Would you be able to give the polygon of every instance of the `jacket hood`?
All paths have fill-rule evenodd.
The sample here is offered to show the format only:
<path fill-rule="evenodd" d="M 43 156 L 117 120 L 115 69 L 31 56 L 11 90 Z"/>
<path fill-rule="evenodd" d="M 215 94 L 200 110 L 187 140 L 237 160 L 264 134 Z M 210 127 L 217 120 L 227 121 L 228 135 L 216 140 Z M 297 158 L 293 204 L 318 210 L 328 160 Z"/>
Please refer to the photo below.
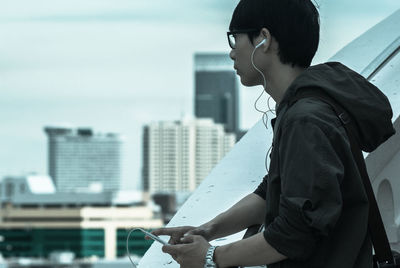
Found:
<path fill-rule="evenodd" d="M 338 62 L 328 62 L 328 63 L 317 65 L 310 67 L 299 76 L 295 80 L 287 90 L 279 106 L 288 101 L 298 92 L 303 89 L 318 88 L 331 97 L 347 111 L 355 124 L 357 128 L 357 139 L 362 150 L 367 152 L 371 152 L 395 133 L 392 122 L 393 113 L 388 98 L 375 86 L 359 74 Z"/>

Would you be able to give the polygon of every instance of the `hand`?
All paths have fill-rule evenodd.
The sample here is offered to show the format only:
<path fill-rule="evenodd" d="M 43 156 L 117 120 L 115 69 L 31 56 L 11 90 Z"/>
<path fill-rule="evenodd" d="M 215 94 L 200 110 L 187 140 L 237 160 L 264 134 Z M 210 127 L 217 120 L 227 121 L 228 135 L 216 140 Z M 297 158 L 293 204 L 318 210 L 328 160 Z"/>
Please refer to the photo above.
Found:
<path fill-rule="evenodd" d="M 174 245 L 166 245 L 162 247 L 162 251 L 169 254 L 174 258 L 177 263 L 179 263 L 181 268 L 203 268 L 205 263 L 205 258 L 208 248 L 211 246 L 204 237 L 197 235 L 188 235 L 181 239 L 182 244 Z"/>
<path fill-rule="evenodd" d="M 181 226 L 183 227 L 163 228 L 157 229 L 152 231 L 151 233 L 158 236 L 161 235 L 166 235 L 170 236 L 169 244 L 174 245 L 182 243 L 181 239 L 186 235 L 199 235 L 203 236 L 208 242 L 211 238 L 211 236 L 212 228 L 207 226 L 194 227 L 192 226 Z M 146 239 L 150 239 L 147 236 Z"/>

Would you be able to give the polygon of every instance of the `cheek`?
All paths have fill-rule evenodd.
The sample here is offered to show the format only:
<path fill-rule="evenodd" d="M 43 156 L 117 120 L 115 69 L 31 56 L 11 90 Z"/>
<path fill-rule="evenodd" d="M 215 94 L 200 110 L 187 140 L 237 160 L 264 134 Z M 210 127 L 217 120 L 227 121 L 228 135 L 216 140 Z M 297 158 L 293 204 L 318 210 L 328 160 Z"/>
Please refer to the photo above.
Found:
<path fill-rule="evenodd" d="M 241 53 L 239 54 L 238 54 L 236 59 L 240 66 L 243 71 L 247 72 L 252 68 L 251 59 L 251 55 L 248 55 L 248 53 Z"/>

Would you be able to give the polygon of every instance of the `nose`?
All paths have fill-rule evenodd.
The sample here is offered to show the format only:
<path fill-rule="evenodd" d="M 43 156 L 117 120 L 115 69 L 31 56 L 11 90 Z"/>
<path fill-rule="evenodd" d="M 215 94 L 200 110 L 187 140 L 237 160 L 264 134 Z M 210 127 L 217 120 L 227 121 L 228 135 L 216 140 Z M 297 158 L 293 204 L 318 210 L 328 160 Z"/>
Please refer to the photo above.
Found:
<path fill-rule="evenodd" d="M 229 54 L 230 58 L 233 60 L 235 60 L 235 54 L 234 49 L 231 49 L 230 53 Z"/>

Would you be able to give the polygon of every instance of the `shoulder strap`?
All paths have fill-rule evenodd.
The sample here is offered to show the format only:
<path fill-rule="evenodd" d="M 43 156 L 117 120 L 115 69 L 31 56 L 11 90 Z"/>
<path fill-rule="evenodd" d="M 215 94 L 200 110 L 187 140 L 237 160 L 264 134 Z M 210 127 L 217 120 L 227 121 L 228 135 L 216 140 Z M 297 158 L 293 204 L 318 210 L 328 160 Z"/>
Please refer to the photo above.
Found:
<path fill-rule="evenodd" d="M 314 97 L 323 101 L 331 106 L 343 124 L 343 125 L 346 130 L 350 143 L 353 156 L 357 164 L 369 202 L 369 213 L 368 226 L 373 246 L 375 250 L 376 260 L 381 263 L 386 262 L 393 263 L 393 257 L 383 223 L 371 184 L 367 171 L 363 155 L 361 150 L 355 137 L 355 126 L 347 112 L 334 100 L 331 97 L 317 89 L 301 91 L 291 100 L 291 104 L 300 99 Z"/>

